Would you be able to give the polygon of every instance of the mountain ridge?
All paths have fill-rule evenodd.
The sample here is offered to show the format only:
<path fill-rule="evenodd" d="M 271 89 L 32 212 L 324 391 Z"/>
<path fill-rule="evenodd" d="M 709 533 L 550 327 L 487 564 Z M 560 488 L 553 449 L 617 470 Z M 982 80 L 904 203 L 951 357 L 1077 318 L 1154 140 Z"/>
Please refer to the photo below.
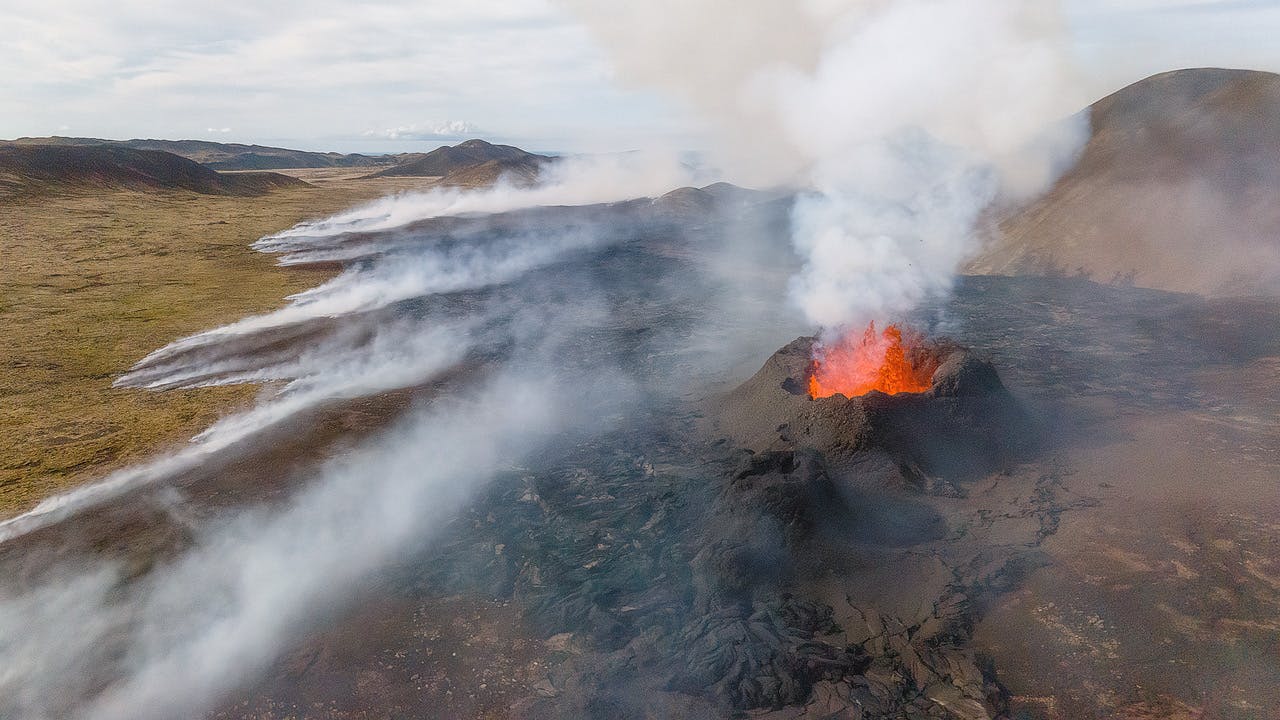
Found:
<path fill-rule="evenodd" d="M 166 190 L 184 190 L 204 194 L 253 196 L 264 194 L 276 188 L 308 186 L 301 180 L 275 172 L 222 173 L 178 155 L 156 150 L 142 150 L 110 145 L 87 146 L 65 145 L 10 145 L 0 145 L 0 196 L 14 196 L 107 188 L 149 191 Z"/>
<path fill-rule="evenodd" d="M 443 146 L 412 160 L 373 173 L 368 177 L 436 177 L 447 178 L 452 173 L 494 162 L 500 165 L 490 167 L 499 171 L 504 167 L 526 174 L 531 170 L 553 160 L 550 156 L 535 154 L 510 145 L 495 144 L 479 139 L 471 139 L 453 146 Z"/>
<path fill-rule="evenodd" d="M 8 141 L 0 141 L 0 145 L 105 146 L 123 147 L 138 150 L 158 150 L 182 156 L 215 170 L 263 170 L 338 167 L 376 167 L 394 164 L 402 155 L 375 156 L 298 150 L 253 144 L 229 143 L 201 140 L 132 139 L 118 140 L 56 136 L 42 137 L 24 137 Z"/>

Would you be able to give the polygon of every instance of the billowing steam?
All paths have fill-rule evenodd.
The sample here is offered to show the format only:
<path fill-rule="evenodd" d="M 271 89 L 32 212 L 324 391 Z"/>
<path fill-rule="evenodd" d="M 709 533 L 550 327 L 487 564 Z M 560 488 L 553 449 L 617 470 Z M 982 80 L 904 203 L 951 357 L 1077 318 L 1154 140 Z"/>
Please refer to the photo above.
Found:
<path fill-rule="evenodd" d="M 974 250 L 974 223 L 1000 192 L 1020 198 L 1046 186 L 1078 150 L 1085 137 L 1085 118 L 1055 124 L 1079 106 L 1057 3 L 1034 0 L 854 0 L 796 3 L 705 1 L 699 2 L 602 3 L 566 0 L 605 37 L 624 78 L 666 90 L 700 110 L 719 132 L 729 168 L 763 181 L 796 180 L 813 190 L 794 207 L 794 243 L 807 262 L 793 286 L 793 297 L 813 323 L 834 329 L 902 315 L 932 294 L 947 290 L 958 264 Z"/>

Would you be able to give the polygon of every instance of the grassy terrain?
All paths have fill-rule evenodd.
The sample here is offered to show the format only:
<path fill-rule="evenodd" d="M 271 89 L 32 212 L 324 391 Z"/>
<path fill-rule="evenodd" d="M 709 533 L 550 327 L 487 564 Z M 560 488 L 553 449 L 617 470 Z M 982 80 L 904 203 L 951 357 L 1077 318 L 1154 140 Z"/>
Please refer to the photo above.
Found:
<path fill-rule="evenodd" d="M 247 248 L 254 239 L 308 218 L 326 215 L 367 199 L 425 184 L 421 178 L 356 180 L 361 171 L 322 170 L 292 172 L 315 186 L 283 189 L 262 197 L 224 197 L 182 192 L 145 193 L 125 191 L 53 196 L 0 204 L 0 473 L 0 518 L 18 513 L 41 499 L 186 440 L 230 408 L 252 401 L 253 387 L 217 388 L 159 393 L 110 387 L 113 379 L 145 354 L 181 336 L 282 305 L 284 297 L 326 279 L 320 271 L 276 268 L 272 259 Z"/>

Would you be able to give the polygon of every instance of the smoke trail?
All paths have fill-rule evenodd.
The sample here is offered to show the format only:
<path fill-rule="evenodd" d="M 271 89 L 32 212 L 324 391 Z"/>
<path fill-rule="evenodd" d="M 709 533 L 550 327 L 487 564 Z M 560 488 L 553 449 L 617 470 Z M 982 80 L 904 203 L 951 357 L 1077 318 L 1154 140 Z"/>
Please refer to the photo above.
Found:
<path fill-rule="evenodd" d="M 362 339 L 359 343 L 344 342 L 352 332 L 343 332 L 276 363 L 262 363 L 262 357 L 225 355 L 221 362 L 196 366 L 168 365 L 166 379 L 153 382 L 158 387 L 181 387 L 256 382 L 287 381 L 273 396 L 250 409 L 224 417 L 196 436 L 185 448 L 151 461 L 119 471 L 94 483 L 47 499 L 25 514 L 0 523 L 0 542 L 56 522 L 84 507 L 115 497 L 132 489 L 197 467 L 210 457 L 299 414 L 335 400 L 360 397 L 419 384 L 461 361 L 474 343 L 469 324 L 426 328 L 403 320 L 370 330 L 356 328 Z"/>
<path fill-rule="evenodd" d="M 537 442 L 537 436 L 560 426 L 563 409 L 558 407 L 550 388 L 512 376 L 498 379 L 477 397 L 439 407 L 389 435 L 373 447 L 335 463 L 323 472 L 315 489 L 298 500 L 286 513 L 273 518 L 243 517 L 215 534 L 168 572 L 141 600 L 140 615 L 147 624 L 134 630 L 135 644 L 128 649 L 140 665 L 127 681 L 110 689 L 82 717 L 104 720 L 171 716 L 188 708 L 206 706 L 222 692 L 256 673 L 334 592 L 349 592 L 372 570 L 393 559 L 402 548 L 438 528 L 476 488 L 504 464 L 514 462 Z M 218 587 L 221 597 L 191 594 L 190 587 Z"/>
<path fill-rule="evenodd" d="M 219 422 L 199 437 L 195 450 L 117 479 L 85 497 L 96 500 L 163 473 L 193 468 L 215 447 L 224 447 L 318 403 L 413 384 L 466 357 L 489 367 L 464 383 L 473 389 L 443 396 L 361 450 L 329 463 L 283 511 L 249 510 L 217 524 L 194 528 L 193 546 L 171 564 L 124 583 L 122 568 L 100 565 L 82 573 L 74 565 L 58 569 L 39 586 L 6 598 L 0 587 L 0 712 L 4 717 L 162 718 L 196 713 L 263 668 L 323 608 L 346 601 L 361 580 L 435 532 L 498 469 L 514 463 L 545 439 L 575 431 L 589 414 L 592 430 L 599 430 L 604 406 L 615 409 L 628 403 L 630 382 L 596 360 L 586 376 L 553 359 L 578 341 L 576 335 L 607 320 L 589 292 L 590 282 L 577 289 L 560 277 L 572 271 L 529 268 L 533 274 L 511 289 L 494 288 L 440 312 L 422 307 L 342 318 L 352 326 L 296 348 L 292 359 L 250 370 L 238 368 L 230 352 L 214 367 L 198 352 L 166 368 L 172 385 L 292 378 L 279 395 L 250 411 Z M 76 503 L 64 500 L 55 512 L 17 524 L 16 531 L 72 512 Z M 427 254 L 437 245 L 424 237 Z M 571 408 L 558 400 L 573 397 Z"/>
<path fill-rule="evenodd" d="M 513 237 L 501 237 L 493 242 L 440 249 L 431 247 L 386 255 L 368 266 L 353 267 L 320 286 L 291 296 L 291 303 L 278 311 L 251 317 L 177 341 L 148 355 L 116 382 L 120 386 L 162 387 L 189 384 L 172 376 L 165 361 L 202 347 L 219 344 L 231 338 L 301 325 L 311 321 L 373 311 L 407 299 L 479 288 L 507 282 L 530 270 L 547 264 L 573 250 L 585 248 L 602 240 L 598 235 L 583 231 L 566 231 L 554 234 L 528 233 Z M 180 358 L 181 365 L 189 365 L 189 358 Z"/>
<path fill-rule="evenodd" d="M 151 495 L 190 538 L 185 550 L 143 574 L 93 558 L 71 558 L 40 572 L 35 586 L 0 585 L 0 717 L 82 717 L 90 720 L 195 715 L 256 675 L 318 615 L 349 600 L 361 581 L 434 533 L 488 479 L 552 437 L 566 444 L 604 430 L 616 416 L 661 393 L 680 393 L 707 368 L 722 366 L 723 353 L 776 347 L 768 309 L 786 305 L 762 296 L 781 289 L 717 258 L 715 247 L 750 236 L 752 223 L 703 227 L 691 251 L 670 252 L 680 235 L 663 202 L 644 200 L 612 205 L 537 209 L 418 223 L 376 233 L 335 235 L 324 242 L 334 249 L 354 240 L 369 250 L 333 281 L 299 296 L 283 310 L 179 341 L 141 361 L 120 383 L 157 388 L 268 382 L 282 384 L 252 409 L 217 422 L 182 451 L 43 504 L 37 511 L 0 526 L 0 540 L 31 531 L 144 484 L 189 473 L 222 451 L 326 403 L 432 382 L 431 403 L 347 457 L 306 476 L 295 497 L 272 508 L 229 511 L 215 520 L 189 518 L 180 496 Z M 726 209 L 747 218 L 751 193 L 744 191 Z M 785 213 L 770 201 L 767 218 Z M 713 335 L 734 341 L 700 342 Z M 740 294 L 740 280 L 754 289 Z"/>
<path fill-rule="evenodd" d="M 370 572 L 394 557 L 398 550 L 430 533 L 502 464 L 514 462 L 544 434 L 562 426 L 565 410 L 557 406 L 549 386 L 511 373 L 497 378 L 475 395 L 432 408 L 370 446 L 324 468 L 315 484 L 280 515 L 252 511 L 204 531 L 186 556 L 132 586 L 120 586 L 119 569 L 105 568 L 55 583 L 0 605 L 0 653 L 5 659 L 0 678 L 0 714 L 24 717 L 167 718 L 197 711 L 260 668 L 305 624 L 310 613 L 345 594 Z M 89 690 L 112 652 L 123 654 L 123 666 L 133 668 L 125 681 L 111 685 L 89 708 L 73 713 L 77 694 Z"/>
<path fill-rule="evenodd" d="M 606 40 L 625 78 L 661 88 L 689 103 L 724 130 L 728 168 L 757 178 L 799 181 L 814 191 L 795 206 L 793 240 L 807 262 L 793 286 L 793 297 L 811 322 L 831 329 L 904 314 L 930 295 L 946 291 L 958 264 L 975 250 L 974 224 L 999 193 L 1021 198 L 1048 186 L 1084 143 L 1086 118 L 1054 124 L 1078 107 L 1061 19 L 1054 3 L 1035 0 L 853 0 L 788 4 L 710 0 L 688 3 L 604 4 L 567 0 Z M 693 37 L 722 39 L 709 54 Z"/>
<path fill-rule="evenodd" d="M 329 249 L 341 246 L 351 234 L 379 232 L 401 227 L 424 219 L 478 213 L 489 214 L 542 206 L 597 204 L 657 195 L 678 186 L 698 183 L 697 174 L 674 154 L 649 151 L 611 155 L 562 157 L 544 169 L 537 187 L 519 187 L 503 181 L 483 190 L 441 188 L 386 197 L 318 221 L 300 223 L 292 228 L 260 239 L 253 247 L 264 252 L 291 253 Z"/>
<path fill-rule="evenodd" d="M 294 416 L 332 401 L 417 385 L 459 361 L 478 344 L 502 344 L 504 329 L 485 328 L 511 308 L 474 306 L 466 313 L 405 313 L 392 306 L 497 286 L 586 250 L 618 241 L 629 228 L 600 220 L 587 207 L 558 219 L 518 215 L 470 218 L 463 223 L 471 230 L 442 237 L 432 225 L 365 238 L 377 252 L 328 282 L 297 295 L 285 308 L 181 339 L 148 355 L 114 384 L 155 389 L 279 381 L 287 383 L 274 397 L 250 410 L 224 418 L 193 439 L 191 445 L 152 461 L 119 471 L 95 483 L 46 499 L 25 514 L 0 523 L 0 542 L 54 523 L 82 509 L 165 477 L 191 470 L 212 456 Z M 611 194 L 607 182 L 618 162 L 580 163 L 568 166 L 588 175 L 564 174 L 552 190 L 488 190 L 458 194 L 468 207 L 529 206 L 553 197 L 570 204 L 596 194 Z M 333 235 L 328 241 L 340 247 L 349 236 Z M 644 167 L 634 158 L 621 166 Z"/>

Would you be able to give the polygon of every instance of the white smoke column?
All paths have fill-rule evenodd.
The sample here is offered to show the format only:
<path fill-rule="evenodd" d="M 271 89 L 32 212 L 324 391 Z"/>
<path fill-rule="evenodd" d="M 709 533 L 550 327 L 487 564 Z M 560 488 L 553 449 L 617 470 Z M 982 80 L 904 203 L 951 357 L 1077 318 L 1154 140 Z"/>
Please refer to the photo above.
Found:
<path fill-rule="evenodd" d="M 932 294 L 947 291 L 958 264 L 975 249 L 974 222 L 999 193 L 1021 198 L 1045 188 L 1084 142 L 1085 120 L 1057 123 L 1080 105 L 1057 3 L 1040 0 L 812 0 L 800 3 L 703 1 L 622 4 L 568 1 L 607 41 L 624 77 L 664 89 L 700 109 L 731 141 L 748 134 L 752 141 L 732 146 L 725 164 L 754 178 L 797 179 L 813 192 L 796 203 L 793 241 L 807 262 L 793 285 L 793 296 L 811 322 L 830 328 L 861 325 L 872 319 L 895 319 Z"/>
<path fill-rule="evenodd" d="M 930 295 L 950 288 L 952 275 L 970 250 L 969 231 L 983 207 L 994 197 L 994 174 L 966 161 L 965 155 L 937 146 L 931 138 L 917 133 L 908 133 L 893 143 L 867 145 L 846 167 L 826 168 L 833 174 L 818 181 L 819 193 L 799 197 L 793 211 L 793 242 L 807 262 L 791 285 L 792 296 L 811 322 L 827 329 L 860 328 L 875 320 L 893 319 Z M 874 186 L 874 195 L 865 189 Z"/>

